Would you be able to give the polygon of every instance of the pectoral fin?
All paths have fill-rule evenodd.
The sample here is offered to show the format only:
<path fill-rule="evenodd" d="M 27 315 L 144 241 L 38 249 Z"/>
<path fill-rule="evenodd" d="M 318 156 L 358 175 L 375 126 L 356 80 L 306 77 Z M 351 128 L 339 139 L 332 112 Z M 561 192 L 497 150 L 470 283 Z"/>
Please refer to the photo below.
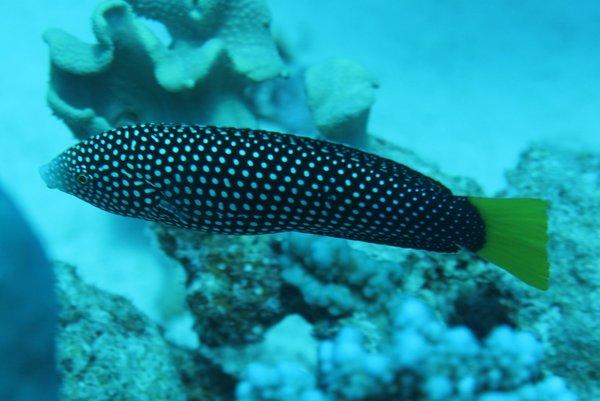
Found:
<path fill-rule="evenodd" d="M 173 218 L 180 223 L 181 227 L 186 227 L 189 225 L 191 218 L 189 214 L 178 209 L 178 207 L 172 203 L 168 201 L 163 198 L 161 198 L 157 206 L 169 216 Z"/>

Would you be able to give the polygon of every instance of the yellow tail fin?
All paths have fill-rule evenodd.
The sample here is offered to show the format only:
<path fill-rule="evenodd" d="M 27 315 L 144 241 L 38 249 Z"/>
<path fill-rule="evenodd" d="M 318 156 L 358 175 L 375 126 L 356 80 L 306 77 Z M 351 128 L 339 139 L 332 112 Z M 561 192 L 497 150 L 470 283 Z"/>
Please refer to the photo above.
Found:
<path fill-rule="evenodd" d="M 486 241 L 483 248 L 477 252 L 479 256 L 503 268 L 526 283 L 542 290 L 547 290 L 549 285 L 549 266 L 547 250 L 548 237 L 547 232 L 547 215 L 548 203 L 540 199 L 519 198 L 513 199 L 504 199 L 469 197 L 469 201 L 477 208 L 484 221 L 486 229 Z"/>

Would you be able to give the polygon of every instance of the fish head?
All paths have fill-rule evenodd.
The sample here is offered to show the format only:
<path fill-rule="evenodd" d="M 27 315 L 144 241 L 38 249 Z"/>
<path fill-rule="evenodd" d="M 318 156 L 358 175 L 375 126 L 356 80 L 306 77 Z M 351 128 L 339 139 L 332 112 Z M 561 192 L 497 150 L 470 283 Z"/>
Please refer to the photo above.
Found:
<path fill-rule="evenodd" d="M 40 175 L 48 187 L 67 193 L 108 212 L 150 220 L 156 220 L 161 199 L 160 184 L 153 184 L 149 161 L 143 159 L 143 153 L 131 150 L 131 142 L 136 140 L 126 126 L 93 136 L 69 148 L 39 169 Z"/>
<path fill-rule="evenodd" d="M 58 189 L 62 191 L 79 197 L 85 200 L 92 195 L 94 184 L 94 176 L 90 173 L 93 169 L 90 162 L 85 162 L 85 151 L 83 145 L 79 144 L 68 149 L 53 159 L 49 163 L 42 165 L 39 169 L 39 173 L 43 180 L 50 189 Z"/>

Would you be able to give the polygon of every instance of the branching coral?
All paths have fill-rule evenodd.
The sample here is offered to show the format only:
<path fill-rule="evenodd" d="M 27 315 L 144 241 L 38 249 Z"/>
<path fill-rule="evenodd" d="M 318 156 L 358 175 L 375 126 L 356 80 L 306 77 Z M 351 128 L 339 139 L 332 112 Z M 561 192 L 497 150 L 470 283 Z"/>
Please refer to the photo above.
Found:
<path fill-rule="evenodd" d="M 283 242 L 283 254 L 281 262 L 283 267 L 282 276 L 285 281 L 299 289 L 307 303 L 326 309 L 332 316 L 338 316 L 355 311 L 381 307 L 395 291 L 395 287 L 399 285 L 403 269 L 397 264 L 378 261 L 355 249 L 351 248 L 348 241 L 336 239 L 298 234 L 289 234 Z"/>
<path fill-rule="evenodd" d="M 98 6 L 93 17 L 93 29 L 99 43 L 87 44 L 61 30 L 51 29 L 43 35 L 50 48 L 51 74 L 48 103 L 58 117 L 64 120 L 78 138 L 83 138 L 115 126 L 141 121 L 178 121 L 251 126 L 255 125 L 255 118 L 249 108 L 250 103 L 243 93 L 248 85 L 284 74 L 282 61 L 269 34 L 269 14 L 262 0 L 216 0 L 194 4 L 184 1 L 129 1 L 133 5 L 117 0 L 109 0 Z M 132 10 L 144 16 L 161 20 L 172 34 L 172 43 L 164 44 Z"/>
<path fill-rule="evenodd" d="M 567 390 L 562 379 L 552 376 L 544 377 L 539 368 L 542 355 L 540 345 L 530 334 L 517 332 L 505 327 L 499 327 L 481 344 L 469 330 L 463 327 L 450 328 L 438 321 L 424 304 L 414 299 L 404 299 L 392 308 L 392 330 L 387 340 L 371 345 L 355 327 L 345 327 L 331 340 L 323 341 L 320 346 L 318 368 L 311 372 L 292 362 L 274 366 L 250 365 L 237 390 L 237 401 L 318 400 L 447 400 L 538 400 L 553 399 L 565 401 L 577 400 L 574 394 Z"/>

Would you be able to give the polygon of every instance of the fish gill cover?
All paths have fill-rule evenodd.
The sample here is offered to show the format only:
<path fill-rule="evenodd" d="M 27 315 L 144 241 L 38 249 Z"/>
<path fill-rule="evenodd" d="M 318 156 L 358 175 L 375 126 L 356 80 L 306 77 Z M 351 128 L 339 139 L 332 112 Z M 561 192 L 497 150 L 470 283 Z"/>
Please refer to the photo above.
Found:
<path fill-rule="evenodd" d="M 550 253 L 557 279 L 546 294 L 530 290 L 470 254 L 438 255 L 300 234 L 236 237 L 194 232 L 156 224 L 150 226 L 157 245 L 181 271 L 186 286 L 172 285 L 163 302 L 168 305 L 181 295 L 185 298 L 194 336 L 190 338 L 168 327 L 166 332 L 127 301 L 84 284 L 71 267 L 56 263 L 60 301 L 59 366 L 64 380 L 63 399 L 180 400 L 445 400 L 555 400 L 596 399 L 600 394 L 597 378 L 600 342 L 598 317 L 598 240 L 592 229 L 600 204 L 598 156 L 536 145 L 524 154 L 517 168 L 510 173 L 506 195 L 542 197 L 551 200 Z M 103 1 L 91 17 L 97 43 L 88 44 L 56 28 L 43 34 L 50 50 L 51 72 L 47 103 L 79 139 L 127 123 L 176 121 L 249 127 L 266 126 L 285 131 L 298 130 L 352 144 L 407 165 L 448 185 L 456 193 L 483 194 L 480 186 L 469 178 L 448 176 L 413 153 L 367 133 L 368 119 L 378 83 L 375 77 L 355 61 L 335 59 L 305 69 L 298 65 L 291 49 L 271 35 L 267 4 L 261 0 L 154 1 Z M 147 19 L 161 22 L 168 32 L 168 44 L 148 27 Z M 551 171 L 571 171 L 568 180 L 551 175 Z M 180 307 L 174 306 L 172 314 L 182 314 Z"/>

